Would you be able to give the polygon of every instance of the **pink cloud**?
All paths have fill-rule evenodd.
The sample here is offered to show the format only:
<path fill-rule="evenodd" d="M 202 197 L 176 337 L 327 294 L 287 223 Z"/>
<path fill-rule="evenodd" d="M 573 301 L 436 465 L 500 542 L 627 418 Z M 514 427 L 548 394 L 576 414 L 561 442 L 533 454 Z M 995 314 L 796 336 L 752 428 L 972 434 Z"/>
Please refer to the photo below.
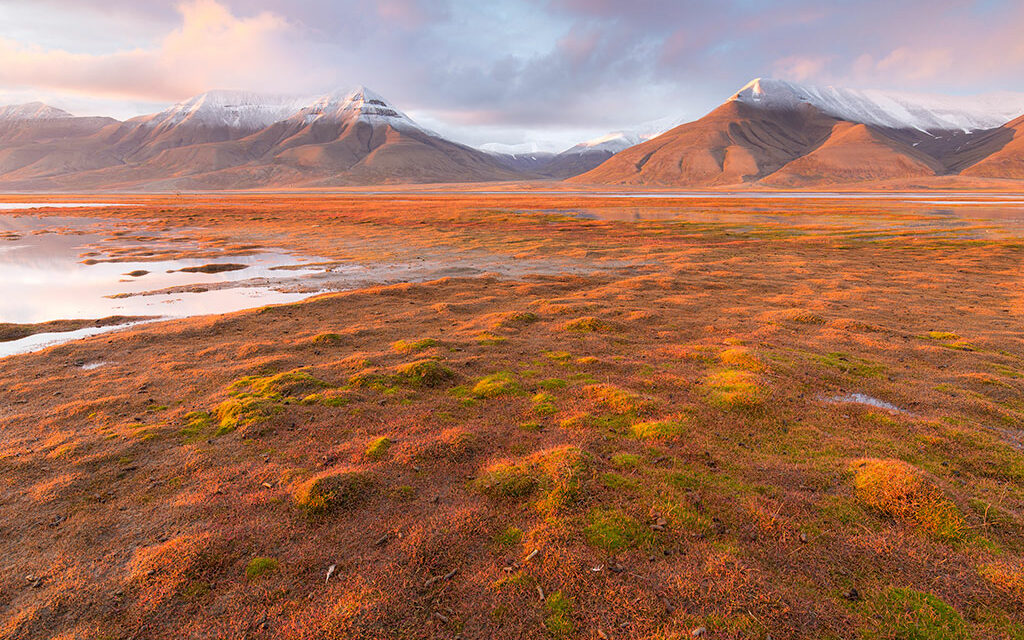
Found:
<path fill-rule="evenodd" d="M 85 54 L 56 49 L 46 49 L 8 39 L 0 39 L 0 83 L 9 87 L 28 86 L 38 88 L 149 100 L 175 100 L 213 88 L 258 88 L 270 82 L 277 89 L 303 83 L 303 72 L 313 67 L 302 55 L 301 36 L 287 20 L 271 12 L 263 12 L 251 17 L 239 18 L 216 0 L 190 0 L 178 5 L 182 23 L 152 48 L 140 48 L 105 54 Z"/>

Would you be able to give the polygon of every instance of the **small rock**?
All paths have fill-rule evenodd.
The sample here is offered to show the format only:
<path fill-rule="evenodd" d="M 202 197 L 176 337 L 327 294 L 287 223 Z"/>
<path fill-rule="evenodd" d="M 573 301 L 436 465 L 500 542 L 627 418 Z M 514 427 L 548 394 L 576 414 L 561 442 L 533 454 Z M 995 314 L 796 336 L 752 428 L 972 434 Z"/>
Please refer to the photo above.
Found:
<path fill-rule="evenodd" d="M 705 637 L 707 634 L 707 629 L 704 627 L 696 627 L 691 632 L 691 637 L 697 638 L 700 637 Z"/>
<path fill-rule="evenodd" d="M 799 535 L 799 539 L 801 543 L 806 543 L 808 542 L 808 538 L 806 534 L 802 532 Z"/>

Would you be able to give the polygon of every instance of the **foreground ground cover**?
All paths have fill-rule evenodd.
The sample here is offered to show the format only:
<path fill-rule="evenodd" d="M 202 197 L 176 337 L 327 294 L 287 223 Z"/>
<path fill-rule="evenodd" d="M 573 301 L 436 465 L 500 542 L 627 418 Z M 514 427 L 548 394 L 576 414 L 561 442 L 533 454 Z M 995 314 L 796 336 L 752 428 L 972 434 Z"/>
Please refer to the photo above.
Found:
<path fill-rule="evenodd" d="M 210 245 L 290 247 L 335 260 L 394 261 L 485 254 L 519 266 L 515 274 L 452 277 L 320 296 L 302 303 L 145 326 L 0 361 L 0 637 L 505 638 L 1012 638 L 1024 636 L 1024 343 L 1024 242 L 974 226 L 918 231 L 932 216 L 907 205 L 866 201 L 646 202 L 638 206 L 669 219 L 630 222 L 578 218 L 570 213 L 623 209 L 613 198 L 418 195 L 399 198 L 240 197 L 224 200 L 147 201 L 147 206 L 118 213 L 139 225 L 182 229 Z M 583 266 L 561 275 L 532 275 L 530 265 L 556 260 Z M 754 206 L 777 216 L 771 225 L 749 217 Z"/>

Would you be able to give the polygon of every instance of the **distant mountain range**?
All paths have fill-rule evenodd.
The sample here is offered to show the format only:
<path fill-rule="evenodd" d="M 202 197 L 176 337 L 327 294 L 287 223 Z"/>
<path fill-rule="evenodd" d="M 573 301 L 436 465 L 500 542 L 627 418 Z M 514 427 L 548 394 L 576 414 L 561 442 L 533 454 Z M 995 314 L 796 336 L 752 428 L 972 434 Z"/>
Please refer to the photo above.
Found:
<path fill-rule="evenodd" d="M 121 121 L 100 117 L 78 117 L 41 103 L 0 107 L 0 189 L 35 191 L 113 190 L 200 190 L 266 188 L 315 188 L 394 183 L 428 183 L 566 179 L 576 184 L 711 188 L 749 185 L 784 188 L 812 188 L 909 183 L 924 185 L 948 175 L 977 180 L 1024 180 L 1024 93 L 968 98 L 811 87 L 782 81 L 757 79 L 706 116 L 646 140 L 634 134 L 618 133 L 582 143 L 560 153 L 507 153 L 464 146 L 421 127 L 384 98 L 364 88 L 306 98 L 227 91 L 208 92 L 154 114 Z"/>
<path fill-rule="evenodd" d="M 1024 129 L 1020 115 L 1024 113 L 1024 95 L 1014 94 L 976 98 L 964 98 L 811 87 L 781 81 L 757 79 L 706 116 L 623 151 L 591 171 L 570 179 L 582 184 L 714 187 L 757 184 L 771 187 L 812 188 L 907 181 L 922 184 L 941 176 L 1024 180 Z"/>

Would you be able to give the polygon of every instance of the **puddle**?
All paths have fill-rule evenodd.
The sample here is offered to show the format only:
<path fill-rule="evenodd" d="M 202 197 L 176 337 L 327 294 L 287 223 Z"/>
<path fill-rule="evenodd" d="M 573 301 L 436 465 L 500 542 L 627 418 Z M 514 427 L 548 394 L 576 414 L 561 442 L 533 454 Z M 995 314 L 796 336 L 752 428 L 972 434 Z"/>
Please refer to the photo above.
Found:
<path fill-rule="evenodd" d="M 837 404 L 860 404 L 870 406 L 876 408 L 898 413 L 908 414 L 908 412 L 892 404 L 862 393 L 852 393 L 843 395 L 829 396 L 822 396 L 821 399 L 828 403 Z"/>
<path fill-rule="evenodd" d="M 272 251 L 253 252 L 247 255 L 225 254 L 212 257 L 106 262 L 102 249 L 108 244 L 112 250 L 140 240 L 111 234 L 125 233 L 125 225 L 114 220 L 22 215 L 0 215 L 0 322 L 30 324 L 60 319 L 87 319 L 120 316 L 172 318 L 237 311 L 258 306 L 295 302 L 309 296 L 311 291 L 279 291 L 274 285 L 323 270 L 309 265 L 313 258 Z M 42 333 L 0 344 L 0 357 L 29 352 L 60 343 L 121 329 L 129 325 L 84 328 L 66 332 Z M 177 251 L 196 246 L 145 232 L 146 247 L 172 244 Z"/>
<path fill-rule="evenodd" d="M 302 298 L 302 294 L 273 290 L 273 282 L 319 271 L 317 267 L 304 267 L 312 258 L 271 251 L 240 255 L 162 260 L 135 260 L 123 262 L 103 262 L 102 254 L 84 262 L 81 254 L 91 254 L 111 232 L 109 220 L 105 229 L 94 219 L 19 217 L 0 216 L 0 232 L 19 236 L 0 244 L 0 294 L 0 322 L 37 323 L 56 319 L 101 318 L 114 315 L 180 317 L 214 313 L 224 313 L 260 305 L 292 302 Z M 260 279 L 262 286 L 225 288 L 224 284 L 255 280 Z M 176 292 L 154 295 L 137 295 L 172 288 Z M 283 271 L 279 267 L 297 267 Z"/>
<path fill-rule="evenodd" d="M 247 247 L 244 251 L 222 251 L 201 245 L 188 235 L 191 230 L 156 231 L 116 219 L 0 214 L 0 323 L 34 324 L 59 319 L 91 319 L 124 316 L 154 320 L 226 313 L 268 305 L 294 303 L 319 293 L 406 282 L 421 282 L 446 277 L 472 277 L 488 274 L 503 277 L 591 272 L 600 268 L 629 266 L 611 261 L 602 265 L 567 259 L 520 260 L 481 251 L 447 251 L 428 256 L 418 255 L 404 262 L 363 264 Z M 130 324 L 39 334 L 0 344 L 0 357 L 29 352 L 58 344 L 125 328 Z M 173 259 L 166 256 L 198 254 L 204 256 Z M 110 262 L 111 256 L 133 256 L 117 262 Z"/>

